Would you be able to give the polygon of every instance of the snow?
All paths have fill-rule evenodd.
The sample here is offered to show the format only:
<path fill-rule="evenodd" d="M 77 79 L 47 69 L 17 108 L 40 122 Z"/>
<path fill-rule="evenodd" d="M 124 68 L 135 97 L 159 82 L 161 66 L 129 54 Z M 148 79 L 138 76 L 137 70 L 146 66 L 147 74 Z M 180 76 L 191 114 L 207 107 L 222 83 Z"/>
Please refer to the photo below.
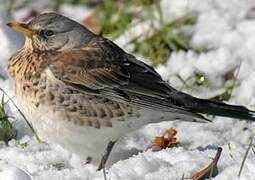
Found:
<path fill-rule="evenodd" d="M 193 123 L 178 121 L 164 122 L 147 125 L 120 138 L 110 158 L 131 156 L 127 159 L 121 160 L 108 168 L 106 173 L 107 179 L 116 180 L 122 179 L 129 180 L 143 179 L 147 180 L 166 179 L 174 179 L 189 178 L 196 172 L 207 166 L 215 155 L 218 145 L 224 149 L 218 163 L 219 174 L 213 179 L 217 180 L 230 179 L 253 180 L 255 176 L 255 154 L 250 150 L 239 179 L 238 175 L 244 155 L 249 143 L 255 132 L 255 123 L 220 117 L 216 117 L 212 123 Z M 194 28 L 191 40 L 192 44 L 197 47 L 205 47 L 209 50 L 200 54 L 193 51 L 172 53 L 167 64 L 157 67 L 157 71 L 174 87 L 180 89 L 183 85 L 176 75 L 187 81 L 197 73 L 204 73 L 210 84 L 208 88 L 182 89 L 197 96 L 207 98 L 212 97 L 223 91 L 223 75 L 234 68 L 240 68 L 237 79 L 237 85 L 234 90 L 230 102 L 247 106 L 254 110 L 255 100 L 255 63 L 254 59 L 255 55 L 254 47 L 255 43 L 255 17 L 254 12 L 255 2 L 251 0 L 244 1 L 238 0 L 209 0 L 205 1 L 197 0 L 162 0 L 161 4 L 165 21 L 170 21 L 187 13 L 197 14 L 198 21 Z M 10 105 L 9 111 L 17 118 L 14 123 L 19 132 L 19 139 L 9 142 L 9 147 L 0 142 L 0 179 L 11 180 L 41 180 L 52 179 L 75 180 L 88 179 L 103 180 L 103 171 L 96 171 L 97 167 L 83 162 L 75 155 L 57 145 L 40 144 L 31 136 L 24 122 L 14 107 Z M 0 12 L 0 72 L 1 76 L 7 77 L 6 68 L 8 57 L 21 46 L 22 37 L 14 33 L 5 27 L 5 23 L 11 19 L 5 13 Z M 163 135 L 170 126 L 178 131 L 177 140 L 181 143 L 178 148 L 166 149 L 156 152 L 145 150 L 152 142 L 155 136 Z M 150 30 L 148 24 L 142 23 L 129 30 L 116 40 L 119 45 L 128 49 L 132 49 L 132 45 L 125 46 L 131 35 L 140 36 L 142 32 Z M 88 14 L 88 10 L 78 7 L 65 5 L 61 8 L 61 12 L 70 17 L 80 21 Z M 0 87 L 5 89 L 12 98 L 13 95 L 12 81 L 6 80 L 0 79 Z M 13 15 L 21 16 L 22 10 Z"/>
<path fill-rule="evenodd" d="M 0 179 L 11 180 L 32 180 L 30 175 L 29 175 L 24 171 L 16 167 L 10 167 L 6 169 L 1 173 L 0 178 Z"/>

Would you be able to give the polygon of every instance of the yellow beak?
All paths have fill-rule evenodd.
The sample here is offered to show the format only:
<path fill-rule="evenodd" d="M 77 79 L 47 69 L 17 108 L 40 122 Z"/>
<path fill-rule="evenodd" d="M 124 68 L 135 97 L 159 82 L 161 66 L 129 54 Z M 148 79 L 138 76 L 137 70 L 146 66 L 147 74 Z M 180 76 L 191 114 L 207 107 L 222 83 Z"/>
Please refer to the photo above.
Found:
<path fill-rule="evenodd" d="M 29 29 L 27 25 L 22 23 L 15 22 L 11 22 L 6 25 L 10 27 L 13 29 L 17 32 L 21 32 L 22 33 L 26 36 L 29 37 L 33 37 L 31 36 L 35 33 L 30 29 Z"/>

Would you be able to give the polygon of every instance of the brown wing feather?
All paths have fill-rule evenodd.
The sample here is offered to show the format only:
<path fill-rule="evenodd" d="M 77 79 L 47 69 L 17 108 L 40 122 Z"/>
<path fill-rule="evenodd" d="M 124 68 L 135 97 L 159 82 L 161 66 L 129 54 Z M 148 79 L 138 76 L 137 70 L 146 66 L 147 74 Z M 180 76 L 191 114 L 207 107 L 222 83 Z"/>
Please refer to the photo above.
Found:
<path fill-rule="evenodd" d="M 110 41 L 102 38 L 98 38 L 88 46 L 67 51 L 60 53 L 55 60 L 51 63 L 50 68 L 56 77 L 69 85 L 88 93 L 93 93 L 118 101 L 124 101 L 145 108 L 164 111 L 173 111 L 173 109 L 185 110 L 185 108 L 178 105 L 173 98 L 178 92 L 166 84 L 155 70 L 149 66 L 139 61 L 133 56 L 126 53 L 116 45 Z"/>

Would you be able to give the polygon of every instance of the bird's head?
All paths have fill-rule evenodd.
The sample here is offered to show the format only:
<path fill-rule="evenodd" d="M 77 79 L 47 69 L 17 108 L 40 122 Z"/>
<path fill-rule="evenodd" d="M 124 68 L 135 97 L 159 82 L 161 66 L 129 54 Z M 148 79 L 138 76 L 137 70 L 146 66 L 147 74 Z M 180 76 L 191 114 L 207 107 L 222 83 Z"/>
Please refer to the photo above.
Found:
<path fill-rule="evenodd" d="M 24 23 L 13 22 L 6 24 L 9 26 L 15 30 L 15 31 L 20 32 L 24 34 L 26 38 L 25 48 L 31 46 L 34 50 L 43 51 L 55 51 L 69 49 L 73 48 L 78 47 L 87 43 L 93 38 L 94 34 L 86 28 L 80 24 L 64 16 L 54 13 L 43 13 L 36 17 L 26 24 Z"/>

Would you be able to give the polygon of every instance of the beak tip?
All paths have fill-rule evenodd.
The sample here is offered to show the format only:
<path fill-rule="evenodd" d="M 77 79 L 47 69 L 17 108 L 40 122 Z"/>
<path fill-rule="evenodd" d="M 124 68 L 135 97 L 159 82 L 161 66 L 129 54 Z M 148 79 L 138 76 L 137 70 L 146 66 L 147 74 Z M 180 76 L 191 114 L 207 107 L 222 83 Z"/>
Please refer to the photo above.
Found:
<path fill-rule="evenodd" d="M 30 29 L 29 28 L 27 24 L 25 24 L 17 22 L 10 22 L 6 24 L 8 26 L 13 29 L 13 30 L 17 32 L 22 33 L 27 36 L 30 37 L 33 35 L 33 31 Z"/>

